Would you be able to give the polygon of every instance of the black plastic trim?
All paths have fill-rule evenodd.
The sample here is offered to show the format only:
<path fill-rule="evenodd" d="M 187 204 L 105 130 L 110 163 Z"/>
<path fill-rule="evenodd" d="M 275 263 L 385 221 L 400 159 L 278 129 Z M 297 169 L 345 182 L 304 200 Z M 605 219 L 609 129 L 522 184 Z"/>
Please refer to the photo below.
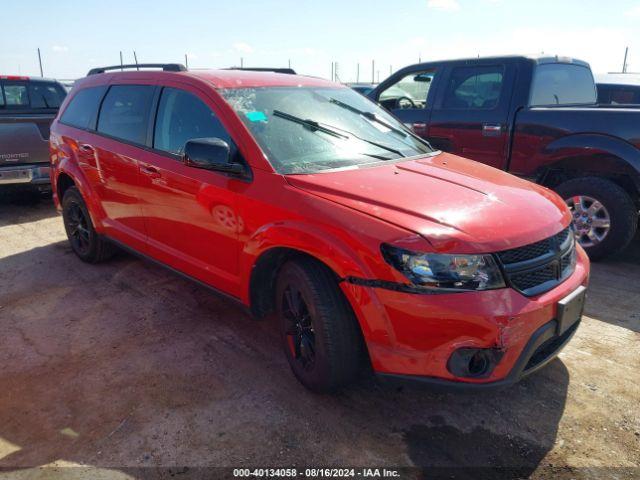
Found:
<path fill-rule="evenodd" d="M 192 281 L 220 296 L 235 303 L 251 316 L 252 314 L 249 307 L 242 302 L 239 298 L 224 292 L 210 285 L 164 263 L 125 244 L 106 235 L 102 235 L 103 238 L 125 251 L 142 259 L 150 262 L 166 269 L 185 279 Z"/>

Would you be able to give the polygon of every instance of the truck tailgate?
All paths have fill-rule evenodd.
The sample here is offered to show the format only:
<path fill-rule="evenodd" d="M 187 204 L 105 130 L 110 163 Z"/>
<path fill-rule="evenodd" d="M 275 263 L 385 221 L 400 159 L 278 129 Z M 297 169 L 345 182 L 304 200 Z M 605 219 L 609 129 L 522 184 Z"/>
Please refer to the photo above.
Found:
<path fill-rule="evenodd" d="M 49 162 L 48 142 L 49 136 L 49 128 L 55 114 L 51 113 L 45 114 L 11 114 L 5 111 L 0 117 L 0 166 L 32 163 Z"/>

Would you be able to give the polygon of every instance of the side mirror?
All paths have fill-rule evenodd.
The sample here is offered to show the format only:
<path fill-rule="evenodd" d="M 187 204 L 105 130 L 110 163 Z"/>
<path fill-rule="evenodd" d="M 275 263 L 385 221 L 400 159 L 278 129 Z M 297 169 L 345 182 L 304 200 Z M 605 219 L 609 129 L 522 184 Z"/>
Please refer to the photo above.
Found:
<path fill-rule="evenodd" d="M 241 163 L 233 162 L 231 158 L 229 145 L 223 140 L 218 138 L 200 138 L 187 141 L 184 151 L 183 160 L 186 165 L 191 167 L 223 172 L 235 175 L 240 175 L 245 172 L 245 168 Z"/>

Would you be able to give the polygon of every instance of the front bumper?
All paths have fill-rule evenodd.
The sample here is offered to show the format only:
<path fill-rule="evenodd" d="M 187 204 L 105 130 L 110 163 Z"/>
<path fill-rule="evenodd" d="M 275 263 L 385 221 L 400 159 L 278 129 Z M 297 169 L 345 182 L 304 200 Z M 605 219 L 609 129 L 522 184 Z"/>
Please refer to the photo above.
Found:
<path fill-rule="evenodd" d="M 509 374 L 503 379 L 482 383 L 475 383 L 420 376 L 383 373 L 376 374 L 385 383 L 396 385 L 410 384 L 424 386 L 434 390 L 467 392 L 471 391 L 496 390 L 513 385 L 528 375 L 544 367 L 555 358 L 571 339 L 579 326 L 580 321 L 577 322 L 561 335 L 556 335 L 557 323 L 555 319 L 536 330 L 529 340 Z"/>
<path fill-rule="evenodd" d="M 577 265 L 571 276 L 555 288 L 535 297 L 527 297 L 510 288 L 489 291 L 431 295 L 414 294 L 350 284 L 342 282 L 342 288 L 349 299 L 360 322 L 374 371 L 382 378 L 394 381 L 409 380 L 447 389 L 483 389 L 504 387 L 541 368 L 555 358 L 577 329 L 579 321 L 561 335 L 557 335 L 558 302 L 588 282 L 589 261 L 583 249 L 577 248 Z M 458 377 L 449 370 L 448 363 L 454 351 L 465 348 L 474 349 L 493 349 L 501 353 L 500 359 L 490 373 L 482 377 Z"/>
<path fill-rule="evenodd" d="M 50 184 L 50 166 L 47 164 L 31 164 L 27 165 L 22 165 L 0 166 L 0 186 L 7 185 L 34 185 L 34 186 Z"/>

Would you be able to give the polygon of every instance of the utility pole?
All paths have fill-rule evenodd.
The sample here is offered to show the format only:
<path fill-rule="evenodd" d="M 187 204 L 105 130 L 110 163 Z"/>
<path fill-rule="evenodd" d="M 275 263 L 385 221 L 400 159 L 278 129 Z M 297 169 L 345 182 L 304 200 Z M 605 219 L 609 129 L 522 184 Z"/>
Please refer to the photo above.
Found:
<path fill-rule="evenodd" d="M 372 60 L 372 68 L 371 73 L 372 77 L 371 78 L 371 83 L 374 84 L 375 82 L 375 60 Z"/>
<path fill-rule="evenodd" d="M 43 76 L 43 71 L 41 55 L 40 48 L 37 49 L 37 50 L 39 62 L 40 74 L 42 78 Z"/>
<path fill-rule="evenodd" d="M 291 61 L 289 58 L 288 63 L 288 68 L 291 68 Z"/>
<path fill-rule="evenodd" d="M 357 82 L 359 82 L 359 72 L 360 70 L 359 65 L 359 61 L 357 64 L 356 81 Z"/>
<path fill-rule="evenodd" d="M 243 68 L 244 68 L 244 64 L 243 57 L 241 57 L 240 60 L 240 67 Z"/>
<path fill-rule="evenodd" d="M 135 64 L 136 64 L 136 69 L 139 71 L 137 56 L 135 50 L 133 52 Z"/>
<path fill-rule="evenodd" d="M 187 69 L 188 71 L 188 54 L 185 53 L 185 66 Z"/>
<path fill-rule="evenodd" d="M 419 53 L 419 58 L 418 63 L 422 63 L 421 58 L 421 53 Z"/>
<path fill-rule="evenodd" d="M 627 64 L 628 46 L 625 48 L 625 52 L 623 64 L 622 73 L 626 73 L 627 69 Z"/>
<path fill-rule="evenodd" d="M 390 65 L 389 68 L 389 74 L 391 77 L 392 73 L 392 65 Z"/>
<path fill-rule="evenodd" d="M 333 83 L 334 79 L 334 63 L 335 62 L 331 61 L 331 80 Z"/>
<path fill-rule="evenodd" d="M 120 56 L 121 72 L 123 69 L 123 58 L 122 51 L 119 52 Z"/>
<path fill-rule="evenodd" d="M 334 74 L 335 72 L 335 80 L 336 82 L 340 82 L 340 76 L 339 78 L 338 68 L 339 66 L 337 60 L 335 63 Z"/>
<path fill-rule="evenodd" d="M 381 82 L 380 81 L 380 72 L 378 69 L 377 74 L 377 83 Z"/>

